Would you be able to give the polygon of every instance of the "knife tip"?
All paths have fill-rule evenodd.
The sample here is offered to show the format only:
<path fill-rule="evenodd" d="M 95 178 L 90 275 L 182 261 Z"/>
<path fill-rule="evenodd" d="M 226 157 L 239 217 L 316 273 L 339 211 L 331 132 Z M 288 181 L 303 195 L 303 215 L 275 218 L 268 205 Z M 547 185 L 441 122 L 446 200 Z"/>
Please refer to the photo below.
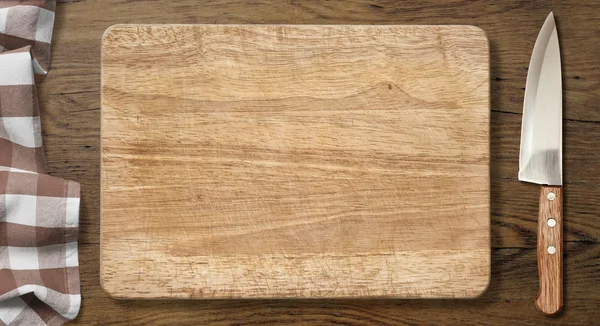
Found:
<path fill-rule="evenodd" d="M 553 12 L 551 11 L 548 15 L 546 19 L 545 18 L 544 26 L 556 26 L 556 25 Z"/>

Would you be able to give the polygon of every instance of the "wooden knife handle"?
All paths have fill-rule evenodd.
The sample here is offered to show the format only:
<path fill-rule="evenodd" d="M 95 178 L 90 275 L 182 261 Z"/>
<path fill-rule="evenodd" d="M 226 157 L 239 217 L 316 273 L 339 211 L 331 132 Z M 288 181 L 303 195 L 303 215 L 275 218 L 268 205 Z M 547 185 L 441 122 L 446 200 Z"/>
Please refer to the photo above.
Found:
<path fill-rule="evenodd" d="M 561 310 L 563 302 L 563 238 L 562 187 L 558 186 L 541 186 L 541 192 L 539 208 L 537 254 L 540 285 L 540 289 L 535 301 L 537 308 L 545 314 L 555 314 Z"/>

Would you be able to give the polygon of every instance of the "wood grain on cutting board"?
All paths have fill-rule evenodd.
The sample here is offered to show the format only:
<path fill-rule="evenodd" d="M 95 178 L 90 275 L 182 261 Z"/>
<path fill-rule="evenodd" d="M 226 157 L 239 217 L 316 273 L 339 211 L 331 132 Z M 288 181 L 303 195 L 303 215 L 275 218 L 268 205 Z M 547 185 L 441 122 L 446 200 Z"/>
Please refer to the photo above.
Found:
<path fill-rule="evenodd" d="M 402 298 L 473 297 L 485 290 L 490 276 L 489 193 L 489 53 L 487 39 L 479 28 L 464 26 L 156 25 L 117 25 L 105 33 L 102 52 L 102 185 L 101 276 L 104 289 L 117 298 L 222 298 L 397 297 Z"/>

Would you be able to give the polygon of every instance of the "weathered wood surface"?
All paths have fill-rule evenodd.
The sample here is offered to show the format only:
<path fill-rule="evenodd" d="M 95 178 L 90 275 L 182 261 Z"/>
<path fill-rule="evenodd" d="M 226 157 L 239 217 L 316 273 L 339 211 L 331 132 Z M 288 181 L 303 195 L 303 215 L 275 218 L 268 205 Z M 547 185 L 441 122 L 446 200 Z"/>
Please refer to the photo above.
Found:
<path fill-rule="evenodd" d="M 79 181 L 83 188 L 80 243 L 83 305 L 80 315 L 72 324 L 89 325 L 196 324 L 274 324 L 278 323 L 347 324 L 521 324 L 528 325 L 551 324 L 592 325 L 600 319 L 600 244 L 600 194 L 597 185 L 600 180 L 600 153 L 597 149 L 600 136 L 600 43 L 592 41 L 600 32 L 600 3 L 582 0 L 560 1 L 368 1 L 362 0 L 338 2 L 310 1 L 204 1 L 186 0 L 174 1 L 59 0 L 53 47 L 53 67 L 48 76 L 38 84 L 46 152 L 50 173 Z M 99 286 L 100 92 L 100 39 L 105 29 L 116 23 L 190 23 L 387 24 L 476 24 L 486 31 L 491 45 L 491 199 L 492 221 L 492 280 L 489 289 L 482 298 L 474 300 L 371 300 L 167 301 L 117 301 L 109 298 Z M 560 35 L 564 81 L 564 150 L 565 184 L 564 213 L 565 265 L 564 312 L 553 318 L 544 317 L 536 308 L 533 301 L 538 292 L 536 241 L 539 186 L 517 182 L 519 140 L 523 93 L 528 64 L 535 39 L 544 19 L 550 11 L 554 11 Z"/>
<path fill-rule="evenodd" d="M 102 51 L 102 95 L 101 274 L 104 290 L 119 298 L 473 298 L 483 293 L 489 281 L 490 261 L 489 154 L 489 54 L 487 38 L 481 29 L 472 26 L 292 25 L 117 25 L 105 33 Z"/>

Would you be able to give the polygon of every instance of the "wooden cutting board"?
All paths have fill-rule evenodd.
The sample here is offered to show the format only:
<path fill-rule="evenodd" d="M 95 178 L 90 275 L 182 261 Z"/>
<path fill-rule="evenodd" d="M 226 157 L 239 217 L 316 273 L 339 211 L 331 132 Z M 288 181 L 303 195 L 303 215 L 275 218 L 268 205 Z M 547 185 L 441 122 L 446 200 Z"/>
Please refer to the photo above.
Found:
<path fill-rule="evenodd" d="M 489 54 L 487 38 L 481 29 L 467 26 L 151 25 L 117 25 L 105 33 L 102 50 L 102 165 L 101 276 L 103 288 L 117 298 L 332 298 L 336 297 L 461 298 L 478 296 L 487 286 L 490 277 L 489 88 Z"/>

